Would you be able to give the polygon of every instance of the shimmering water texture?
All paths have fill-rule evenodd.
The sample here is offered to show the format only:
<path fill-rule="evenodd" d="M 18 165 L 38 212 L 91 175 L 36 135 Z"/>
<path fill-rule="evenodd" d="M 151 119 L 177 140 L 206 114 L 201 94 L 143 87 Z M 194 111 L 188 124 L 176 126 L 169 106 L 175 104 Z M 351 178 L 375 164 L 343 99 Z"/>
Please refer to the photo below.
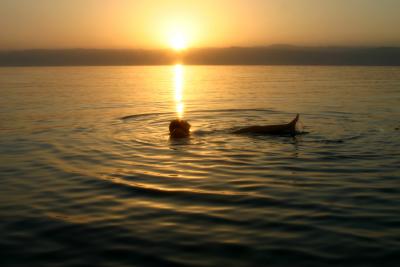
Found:
<path fill-rule="evenodd" d="M 0 266 L 317 266 L 400 266 L 400 134 L 400 68 L 338 67 L 221 67 L 165 66 L 158 67 L 0 68 Z M 283 123 L 289 121 L 300 112 L 302 129 L 309 134 L 292 137 L 255 136 L 231 134 L 232 130 L 249 125 Z M 189 139 L 169 140 L 168 122 L 177 117 L 187 119 L 192 125 L 192 133 Z"/>

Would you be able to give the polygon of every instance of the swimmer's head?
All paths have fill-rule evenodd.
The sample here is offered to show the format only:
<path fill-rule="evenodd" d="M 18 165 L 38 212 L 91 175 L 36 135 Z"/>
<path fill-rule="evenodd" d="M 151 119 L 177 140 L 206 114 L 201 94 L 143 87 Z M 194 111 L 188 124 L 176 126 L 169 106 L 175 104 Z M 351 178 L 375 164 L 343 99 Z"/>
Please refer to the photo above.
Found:
<path fill-rule="evenodd" d="M 190 129 L 191 125 L 186 121 L 177 119 L 171 121 L 169 127 L 170 136 L 173 138 L 184 138 L 189 136 L 190 134 Z"/>

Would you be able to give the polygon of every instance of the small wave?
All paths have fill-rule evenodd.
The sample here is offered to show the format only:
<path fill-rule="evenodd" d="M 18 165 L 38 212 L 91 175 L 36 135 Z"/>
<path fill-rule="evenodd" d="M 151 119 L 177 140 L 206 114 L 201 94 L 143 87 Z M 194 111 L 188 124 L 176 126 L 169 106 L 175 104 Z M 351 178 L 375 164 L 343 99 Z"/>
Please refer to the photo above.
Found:
<path fill-rule="evenodd" d="M 136 114 L 124 116 L 119 118 L 120 120 L 124 120 L 140 118 L 147 117 L 163 115 L 174 114 L 171 112 L 168 112 L 164 113 L 150 113 Z"/>
<path fill-rule="evenodd" d="M 321 140 L 320 143 L 333 144 L 340 144 L 346 142 L 342 139 L 337 139 L 335 140 Z"/>
<path fill-rule="evenodd" d="M 338 144 L 345 143 L 350 141 L 357 140 L 363 137 L 363 135 L 359 134 L 361 135 L 358 135 L 346 137 L 341 138 L 337 139 L 327 139 L 317 141 L 320 143 L 333 144 Z"/>
<path fill-rule="evenodd" d="M 204 110 L 194 110 L 190 111 L 191 114 L 202 113 L 209 113 L 228 112 L 263 112 L 278 113 L 278 111 L 276 111 L 269 109 L 260 109 L 254 108 L 256 109 L 224 109 Z M 172 115 L 176 113 L 172 112 L 162 112 L 160 113 L 146 113 L 136 114 L 124 116 L 119 118 L 121 120 L 135 119 L 139 118 L 156 116 L 165 115 Z"/>

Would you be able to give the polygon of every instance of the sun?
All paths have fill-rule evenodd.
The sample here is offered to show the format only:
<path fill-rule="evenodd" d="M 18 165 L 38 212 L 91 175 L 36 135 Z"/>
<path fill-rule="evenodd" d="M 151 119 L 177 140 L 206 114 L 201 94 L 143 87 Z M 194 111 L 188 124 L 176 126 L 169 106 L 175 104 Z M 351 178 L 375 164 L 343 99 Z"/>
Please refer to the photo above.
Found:
<path fill-rule="evenodd" d="M 172 35 L 171 34 L 170 40 L 169 40 L 171 48 L 172 48 L 176 51 L 181 51 L 187 48 L 188 44 L 187 43 L 187 38 L 181 33 L 176 33 Z"/>

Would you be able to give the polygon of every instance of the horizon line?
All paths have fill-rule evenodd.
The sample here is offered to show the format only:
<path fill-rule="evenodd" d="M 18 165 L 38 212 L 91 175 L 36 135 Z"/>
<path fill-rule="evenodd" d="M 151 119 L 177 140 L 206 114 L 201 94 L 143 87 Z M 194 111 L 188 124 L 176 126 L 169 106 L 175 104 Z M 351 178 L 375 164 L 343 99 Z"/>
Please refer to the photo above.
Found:
<path fill-rule="evenodd" d="M 86 48 L 64 49 L 37 49 L 0 51 L 0 66 L 97 66 L 102 65 L 107 66 L 116 65 L 120 66 L 129 65 L 171 65 L 179 62 L 188 65 L 351 65 L 400 66 L 400 47 L 357 47 L 321 46 L 317 47 L 286 45 L 269 45 L 271 46 L 236 47 L 214 48 L 194 48 L 181 51 L 175 51 L 171 49 L 98 49 Z"/>
<path fill-rule="evenodd" d="M 180 51 L 175 51 L 171 48 L 163 47 L 165 48 L 148 48 L 144 47 L 130 48 L 115 48 L 111 47 L 107 48 L 95 47 L 67 47 L 63 48 L 59 47 L 50 48 L 0 48 L 0 52 L 9 52 L 32 51 L 56 51 L 79 50 L 116 50 L 127 51 L 131 50 L 154 51 L 169 51 L 177 53 L 180 53 L 191 50 L 210 49 L 225 49 L 242 48 L 244 49 L 271 48 L 333 48 L 364 49 L 389 48 L 400 48 L 400 44 L 398 45 L 307 45 L 285 44 L 272 44 L 270 45 L 262 45 L 244 46 L 240 45 L 222 46 L 214 46 L 192 47 L 185 48 Z"/>

